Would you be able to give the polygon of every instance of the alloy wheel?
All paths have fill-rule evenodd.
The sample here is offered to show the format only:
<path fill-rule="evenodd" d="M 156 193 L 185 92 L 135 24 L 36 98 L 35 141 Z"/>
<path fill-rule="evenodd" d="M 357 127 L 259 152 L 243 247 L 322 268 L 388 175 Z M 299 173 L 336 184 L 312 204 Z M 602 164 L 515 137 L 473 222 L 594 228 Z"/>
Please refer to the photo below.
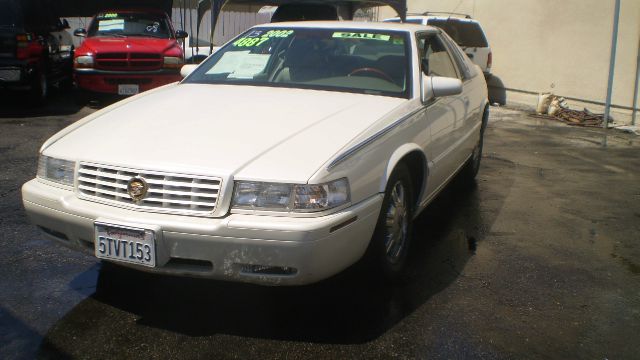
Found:
<path fill-rule="evenodd" d="M 386 211 L 385 228 L 386 232 L 384 241 L 386 256 L 390 263 L 394 264 L 398 262 L 402 256 L 407 240 L 409 223 L 407 207 L 406 190 L 404 185 L 401 181 L 397 181 L 393 186 L 390 195 L 390 199 Z"/>

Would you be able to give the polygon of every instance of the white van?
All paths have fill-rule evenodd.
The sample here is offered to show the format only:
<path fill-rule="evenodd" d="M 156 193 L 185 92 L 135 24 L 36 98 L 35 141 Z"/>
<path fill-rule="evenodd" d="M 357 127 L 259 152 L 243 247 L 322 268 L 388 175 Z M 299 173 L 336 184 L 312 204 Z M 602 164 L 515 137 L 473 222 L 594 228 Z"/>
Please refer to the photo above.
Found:
<path fill-rule="evenodd" d="M 468 15 L 464 14 L 427 12 L 419 15 L 414 15 L 408 14 L 405 22 L 410 23 L 435 26 L 442 29 L 460 46 L 473 62 L 481 68 L 486 77 L 490 77 L 492 62 L 492 52 L 484 32 L 479 22 L 473 19 Z M 401 22 L 400 17 L 385 19 L 384 22 Z"/>

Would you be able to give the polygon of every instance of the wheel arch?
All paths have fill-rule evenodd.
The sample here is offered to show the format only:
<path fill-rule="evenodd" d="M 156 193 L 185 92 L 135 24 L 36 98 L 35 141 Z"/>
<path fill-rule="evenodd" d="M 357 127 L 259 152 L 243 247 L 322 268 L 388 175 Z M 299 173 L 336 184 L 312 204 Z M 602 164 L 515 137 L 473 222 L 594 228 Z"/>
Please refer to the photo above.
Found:
<path fill-rule="evenodd" d="M 483 133 L 487 126 L 490 114 L 490 104 L 487 102 L 485 102 L 481 121 L 482 121 L 481 129 L 482 129 Z"/>
<path fill-rule="evenodd" d="M 385 171 L 380 183 L 379 190 L 382 194 L 385 192 L 388 181 L 398 164 L 402 163 L 406 164 L 411 175 L 412 185 L 414 196 L 414 206 L 417 206 L 425 188 L 428 174 L 428 165 L 427 158 L 422 149 L 416 143 L 409 143 L 401 146 L 395 150 L 389 159 L 386 166 Z"/>

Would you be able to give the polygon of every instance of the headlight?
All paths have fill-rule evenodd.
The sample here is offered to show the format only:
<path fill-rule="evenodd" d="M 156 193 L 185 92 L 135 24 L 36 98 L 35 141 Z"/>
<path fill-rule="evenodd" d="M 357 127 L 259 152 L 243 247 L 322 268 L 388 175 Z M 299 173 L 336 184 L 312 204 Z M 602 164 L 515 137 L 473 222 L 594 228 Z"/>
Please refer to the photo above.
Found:
<path fill-rule="evenodd" d="M 92 56 L 79 56 L 74 59 L 74 64 L 75 68 L 93 68 L 94 64 L 94 57 Z"/>
<path fill-rule="evenodd" d="M 181 68 L 184 62 L 182 58 L 178 57 L 171 57 L 165 56 L 164 59 L 164 67 L 167 68 Z"/>
<path fill-rule="evenodd" d="M 38 164 L 37 176 L 43 179 L 68 186 L 73 186 L 74 182 L 74 178 L 75 162 L 50 157 L 41 155 Z"/>
<path fill-rule="evenodd" d="M 327 210 L 344 204 L 350 201 L 349 183 L 345 177 L 328 183 L 314 185 L 301 185 L 255 182 L 236 182 L 233 200 L 233 207 L 243 209 L 307 212 Z"/>

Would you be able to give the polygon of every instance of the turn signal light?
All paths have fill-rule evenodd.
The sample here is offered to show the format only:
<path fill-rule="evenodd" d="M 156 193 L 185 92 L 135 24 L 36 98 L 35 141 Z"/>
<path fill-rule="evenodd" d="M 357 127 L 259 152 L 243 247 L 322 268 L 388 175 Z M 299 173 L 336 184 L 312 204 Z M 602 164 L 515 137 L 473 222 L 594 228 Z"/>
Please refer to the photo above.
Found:
<path fill-rule="evenodd" d="M 29 34 L 19 34 L 17 35 L 16 36 L 16 42 L 17 48 L 16 55 L 17 59 L 23 60 L 28 58 L 29 56 L 29 43 L 31 40 L 31 35 Z"/>
<path fill-rule="evenodd" d="M 182 67 L 184 63 L 183 59 L 180 57 L 175 57 L 165 56 L 164 59 L 163 67 L 166 68 L 171 68 L 178 69 Z"/>
<path fill-rule="evenodd" d="M 94 66 L 94 60 L 93 56 L 86 55 L 84 56 L 77 56 L 74 60 L 74 68 L 93 68 Z"/>

